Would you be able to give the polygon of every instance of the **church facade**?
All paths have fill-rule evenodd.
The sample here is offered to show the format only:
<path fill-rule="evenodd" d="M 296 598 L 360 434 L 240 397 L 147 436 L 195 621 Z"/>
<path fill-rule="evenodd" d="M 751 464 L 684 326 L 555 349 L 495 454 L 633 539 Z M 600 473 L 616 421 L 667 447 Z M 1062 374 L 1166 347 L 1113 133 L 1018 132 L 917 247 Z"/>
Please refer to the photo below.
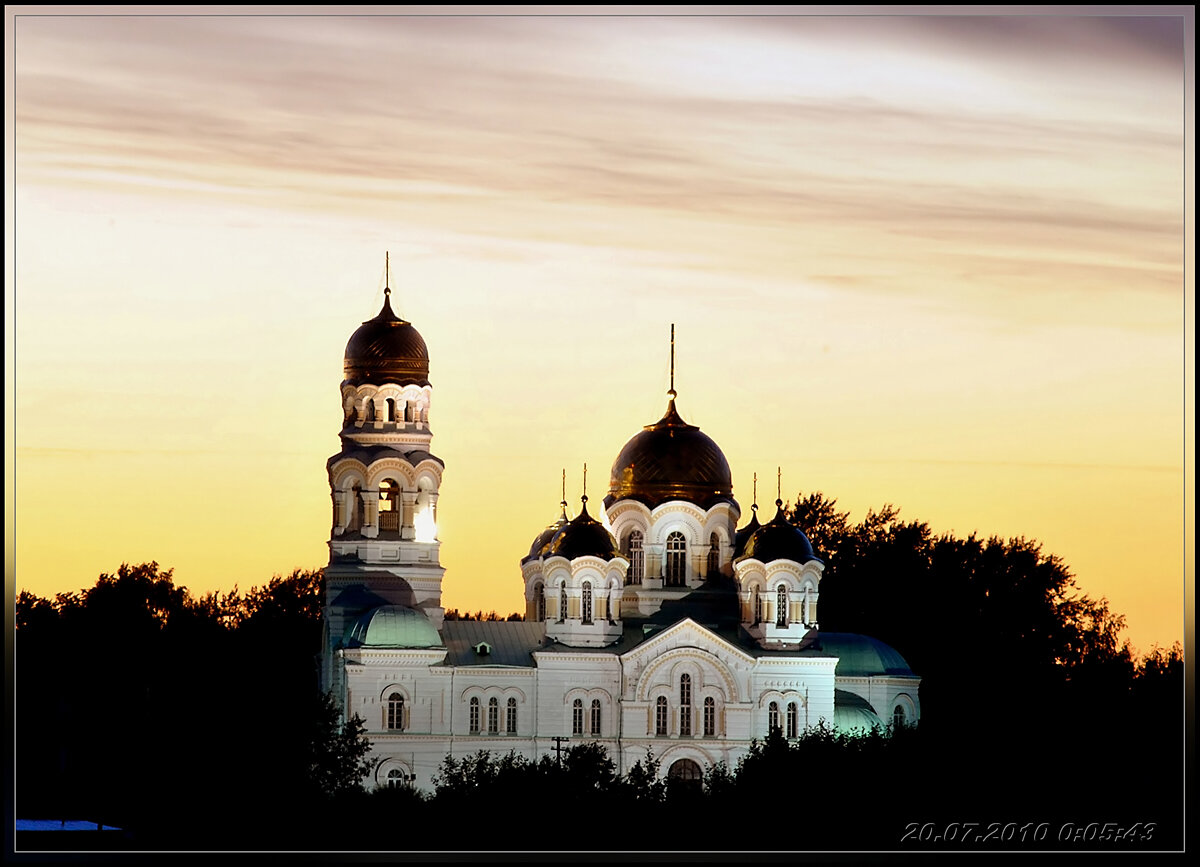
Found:
<path fill-rule="evenodd" d="M 599 742 L 623 772 L 652 752 L 664 774 L 693 780 L 718 761 L 731 766 L 774 727 L 791 739 L 819 721 L 846 731 L 917 723 L 919 679 L 894 649 L 865 635 L 821 632 L 817 623 L 822 562 L 802 531 L 788 522 L 779 499 L 773 519 L 760 525 L 756 512 L 741 529 L 730 468 L 717 443 L 679 415 L 673 385 L 663 417 L 626 442 L 613 464 L 606 498 L 570 517 L 564 495 L 559 517 L 537 534 L 518 566 L 526 602 L 525 621 L 445 621 L 436 505 L 445 464 L 431 452 L 429 354 L 421 334 L 393 311 L 387 288 L 382 310 L 353 333 L 345 351 L 340 450 L 326 462 L 333 506 L 320 669 L 321 689 L 332 690 L 347 715 L 361 715 L 380 762 L 368 786 L 410 784 L 428 789 L 444 757 L 515 751 L 531 759 L 580 742 Z"/>

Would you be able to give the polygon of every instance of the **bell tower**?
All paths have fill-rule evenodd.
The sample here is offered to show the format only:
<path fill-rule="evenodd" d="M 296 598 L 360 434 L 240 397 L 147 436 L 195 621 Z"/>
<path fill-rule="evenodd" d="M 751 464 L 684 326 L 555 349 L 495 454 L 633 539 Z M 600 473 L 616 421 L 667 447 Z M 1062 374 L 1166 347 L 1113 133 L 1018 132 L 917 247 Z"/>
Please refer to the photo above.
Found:
<path fill-rule="evenodd" d="M 411 323 L 394 313 L 388 276 L 381 312 L 361 324 L 350 337 L 344 355 L 344 376 L 340 386 L 341 410 L 340 450 L 326 461 L 332 508 L 329 564 L 326 570 L 324 689 L 335 685 L 332 661 L 345 631 L 362 615 L 380 605 L 401 605 L 422 613 L 439 631 L 442 623 L 441 588 L 444 569 L 440 564 L 437 534 L 437 501 L 444 465 L 431 451 L 429 358 L 425 341 Z"/>

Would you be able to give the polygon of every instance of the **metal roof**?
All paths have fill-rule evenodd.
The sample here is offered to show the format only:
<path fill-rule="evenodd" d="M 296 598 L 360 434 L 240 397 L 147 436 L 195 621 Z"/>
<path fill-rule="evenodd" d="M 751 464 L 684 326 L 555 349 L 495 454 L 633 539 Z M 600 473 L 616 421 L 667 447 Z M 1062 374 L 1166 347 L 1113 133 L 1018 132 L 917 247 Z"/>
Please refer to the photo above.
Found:
<path fill-rule="evenodd" d="M 874 728 L 885 729 L 886 727 L 869 701 L 854 693 L 846 690 L 834 689 L 835 710 L 834 715 L 834 727 L 844 733 L 867 732 Z"/>
<path fill-rule="evenodd" d="M 545 642 L 545 624 L 541 622 L 507 621 L 458 621 L 444 621 L 441 632 L 443 642 L 448 650 L 444 664 L 450 666 L 497 666 L 534 667 L 533 652 L 542 649 Z M 490 647 L 490 652 L 483 655 L 477 653 L 475 647 L 485 641 Z"/>

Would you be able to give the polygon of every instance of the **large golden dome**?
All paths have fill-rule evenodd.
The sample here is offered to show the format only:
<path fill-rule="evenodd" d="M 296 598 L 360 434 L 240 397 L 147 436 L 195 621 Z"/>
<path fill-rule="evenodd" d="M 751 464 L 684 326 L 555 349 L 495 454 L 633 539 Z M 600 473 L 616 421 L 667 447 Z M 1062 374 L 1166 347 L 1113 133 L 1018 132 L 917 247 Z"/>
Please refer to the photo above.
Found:
<path fill-rule="evenodd" d="M 725 457 L 715 442 L 697 427 L 686 423 L 679 415 L 672 396 L 663 418 L 654 424 L 648 425 L 625 445 L 612 466 L 609 491 L 604 502 L 607 508 L 620 499 L 635 499 L 652 509 L 670 500 L 684 500 L 706 509 L 719 502 L 733 502 L 731 470 Z"/>
<path fill-rule="evenodd" d="M 428 385 L 429 359 L 427 347 L 422 337 L 412 325 L 395 314 L 390 305 L 390 290 L 385 290 L 384 306 L 376 317 L 363 323 L 352 335 L 346 347 L 344 359 L 345 382 L 352 385 L 367 383 L 378 385 L 385 383 Z"/>

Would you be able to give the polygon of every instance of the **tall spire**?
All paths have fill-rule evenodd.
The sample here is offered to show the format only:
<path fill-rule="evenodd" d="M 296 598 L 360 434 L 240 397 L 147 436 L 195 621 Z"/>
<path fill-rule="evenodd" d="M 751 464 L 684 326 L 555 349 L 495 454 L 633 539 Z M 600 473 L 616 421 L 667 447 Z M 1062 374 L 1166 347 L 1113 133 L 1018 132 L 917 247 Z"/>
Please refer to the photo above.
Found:
<path fill-rule="evenodd" d="M 777 507 L 777 519 L 782 513 L 783 502 L 781 495 L 781 467 L 777 467 L 777 497 L 775 504 Z"/>
<path fill-rule="evenodd" d="M 586 506 L 588 499 L 586 491 L 587 489 L 587 466 L 585 462 L 583 465 L 583 492 L 581 498 L 581 513 L 575 520 L 588 521 L 592 520 L 588 515 Z"/>
<path fill-rule="evenodd" d="M 390 285 L 390 252 L 385 250 L 385 289 L 384 287 L 385 297 L 390 296 L 391 292 Z"/>
<path fill-rule="evenodd" d="M 567 509 L 568 503 L 566 499 L 566 472 L 564 467 L 562 473 L 562 499 L 560 503 L 561 513 L 559 523 L 564 525 L 569 519 L 567 513 Z"/>
<path fill-rule="evenodd" d="M 669 397 L 673 399 L 677 394 L 674 385 L 675 363 L 675 326 L 673 322 L 671 325 L 670 352 L 670 388 L 668 392 Z"/>
<path fill-rule="evenodd" d="M 753 490 L 752 511 L 756 513 L 758 508 L 757 499 L 757 475 L 756 471 L 753 475 Z"/>

